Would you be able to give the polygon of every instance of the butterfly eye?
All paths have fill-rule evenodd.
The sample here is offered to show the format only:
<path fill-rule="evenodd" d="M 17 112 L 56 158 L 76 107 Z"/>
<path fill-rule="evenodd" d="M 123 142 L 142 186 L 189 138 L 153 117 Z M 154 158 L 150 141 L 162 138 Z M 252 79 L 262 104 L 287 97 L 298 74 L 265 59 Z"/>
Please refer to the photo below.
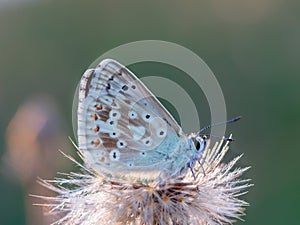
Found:
<path fill-rule="evenodd" d="M 194 144 L 197 151 L 201 152 L 205 149 L 206 145 L 206 143 L 207 143 L 205 139 L 199 138 L 201 139 L 198 139 L 194 140 Z"/>

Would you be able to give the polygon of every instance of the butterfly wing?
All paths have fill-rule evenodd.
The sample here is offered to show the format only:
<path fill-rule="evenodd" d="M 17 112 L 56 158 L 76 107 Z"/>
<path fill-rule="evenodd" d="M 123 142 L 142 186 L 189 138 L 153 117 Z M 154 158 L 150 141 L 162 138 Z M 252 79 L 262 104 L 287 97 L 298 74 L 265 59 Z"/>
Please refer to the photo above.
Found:
<path fill-rule="evenodd" d="M 85 72 L 81 80 L 80 85 L 78 112 L 78 132 L 79 148 L 89 165 L 97 171 L 113 174 L 128 172 L 158 172 L 180 148 L 180 142 L 185 136 L 176 121 L 156 98 L 135 75 L 122 65 L 115 61 L 110 59 L 106 59 L 99 64 L 95 69 L 90 69 Z"/>

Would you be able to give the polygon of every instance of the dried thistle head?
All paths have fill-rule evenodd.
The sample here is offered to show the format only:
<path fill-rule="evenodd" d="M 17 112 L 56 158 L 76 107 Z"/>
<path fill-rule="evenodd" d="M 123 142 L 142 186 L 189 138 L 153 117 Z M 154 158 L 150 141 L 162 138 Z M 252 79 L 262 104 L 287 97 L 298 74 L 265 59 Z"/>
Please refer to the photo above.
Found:
<path fill-rule="evenodd" d="M 248 180 L 239 179 L 242 174 L 250 168 L 233 168 L 235 164 L 241 156 L 237 157 L 227 164 L 221 162 L 228 149 L 228 142 L 223 145 L 223 140 L 212 148 L 204 151 L 202 159 L 195 171 L 196 180 L 189 170 L 184 178 L 171 178 L 167 180 L 162 184 L 152 180 L 137 181 L 123 180 L 116 180 L 105 178 L 96 172 L 88 169 L 82 166 L 82 173 L 73 173 L 67 174 L 67 178 L 57 178 L 53 180 L 40 180 L 41 184 L 57 193 L 57 197 L 49 197 L 37 196 L 49 202 L 41 205 L 47 207 L 50 215 L 58 217 L 53 224 L 63 224 L 67 225 L 76 224 L 88 225 L 95 224 L 138 225 L 181 225 L 232 224 L 236 219 L 240 219 L 244 212 L 244 207 L 248 205 L 245 201 L 238 199 L 239 196 L 246 193 L 246 189 L 251 186 Z"/>

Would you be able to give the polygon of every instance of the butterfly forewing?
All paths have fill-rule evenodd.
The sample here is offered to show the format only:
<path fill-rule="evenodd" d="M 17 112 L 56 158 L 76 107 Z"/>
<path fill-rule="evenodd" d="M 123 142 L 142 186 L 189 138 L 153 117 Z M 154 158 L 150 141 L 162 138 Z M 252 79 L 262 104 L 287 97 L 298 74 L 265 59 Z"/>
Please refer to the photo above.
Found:
<path fill-rule="evenodd" d="M 78 126 L 79 148 L 92 167 L 101 172 L 108 172 L 112 174 L 127 171 L 148 172 L 160 170 L 169 158 L 180 146 L 180 139 L 183 134 L 180 127 L 174 119 L 162 105 L 137 77 L 126 68 L 120 64 L 113 60 L 108 59 L 103 61 L 94 69 L 87 70 L 83 76 L 80 83 L 78 114 Z"/>

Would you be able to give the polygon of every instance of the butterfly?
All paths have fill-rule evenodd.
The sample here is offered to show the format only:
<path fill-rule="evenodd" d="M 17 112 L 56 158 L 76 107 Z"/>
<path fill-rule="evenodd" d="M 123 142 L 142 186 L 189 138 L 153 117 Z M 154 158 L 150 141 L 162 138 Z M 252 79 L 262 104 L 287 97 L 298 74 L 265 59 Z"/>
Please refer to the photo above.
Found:
<path fill-rule="evenodd" d="M 97 67 L 93 69 L 88 69 L 83 75 L 80 82 L 78 110 L 78 148 L 83 155 L 86 163 L 89 167 L 102 174 L 115 177 L 120 176 L 128 176 L 140 178 L 175 177 L 186 173 L 189 167 L 193 173 L 193 169 L 197 161 L 199 161 L 203 152 L 209 145 L 209 139 L 199 133 L 185 134 L 174 118 L 144 84 L 128 69 L 116 61 L 111 59 L 105 59 L 99 63 Z"/>

